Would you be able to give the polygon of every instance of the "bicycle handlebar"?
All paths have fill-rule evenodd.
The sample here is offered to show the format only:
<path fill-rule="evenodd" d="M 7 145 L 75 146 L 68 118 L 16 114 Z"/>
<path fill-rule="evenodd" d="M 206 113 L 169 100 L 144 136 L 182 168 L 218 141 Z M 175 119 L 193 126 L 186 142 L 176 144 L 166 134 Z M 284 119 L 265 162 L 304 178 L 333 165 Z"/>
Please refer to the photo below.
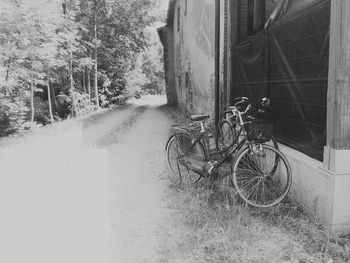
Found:
<path fill-rule="evenodd" d="M 236 105 L 236 106 L 245 102 L 249 102 L 249 99 L 246 97 L 237 97 L 233 99 L 236 101 L 238 101 L 233 104 Z"/>
<path fill-rule="evenodd" d="M 253 107 L 252 104 L 247 97 L 238 97 L 233 100 L 238 100 L 234 105 L 229 107 L 228 110 L 224 111 L 224 114 L 232 113 L 234 115 L 238 117 L 241 126 L 245 124 L 243 120 L 242 115 L 247 114 L 248 111 Z M 260 100 L 260 102 L 261 106 L 265 107 L 269 106 L 270 102 L 271 101 L 267 98 L 265 97 Z M 237 106 L 241 106 L 239 105 L 245 102 L 249 103 L 248 104 L 244 111 L 240 111 Z"/>
<path fill-rule="evenodd" d="M 233 104 L 235 105 L 233 106 L 242 106 L 239 104 L 247 103 L 249 103 L 248 104 L 245 110 L 240 112 L 244 112 L 247 113 L 249 109 L 250 109 L 254 106 L 252 106 L 253 103 L 246 97 L 238 97 L 233 100 L 239 100 Z M 269 99 L 265 97 L 260 100 L 256 101 L 255 105 L 256 104 L 259 104 L 264 107 L 266 107 L 270 105 L 270 99 Z M 232 107 L 231 105 L 229 108 L 230 111 L 230 107 Z"/>

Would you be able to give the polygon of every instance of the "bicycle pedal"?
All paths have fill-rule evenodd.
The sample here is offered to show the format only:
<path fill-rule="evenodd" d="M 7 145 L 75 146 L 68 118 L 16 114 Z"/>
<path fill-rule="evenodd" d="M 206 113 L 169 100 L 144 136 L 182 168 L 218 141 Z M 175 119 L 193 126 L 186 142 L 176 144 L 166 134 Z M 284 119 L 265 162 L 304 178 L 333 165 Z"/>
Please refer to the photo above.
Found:
<path fill-rule="evenodd" d="M 211 178 L 213 173 L 215 170 L 217 161 L 213 161 L 214 160 L 207 162 L 207 163 L 204 168 L 205 172 L 207 176 L 207 177 Z"/>

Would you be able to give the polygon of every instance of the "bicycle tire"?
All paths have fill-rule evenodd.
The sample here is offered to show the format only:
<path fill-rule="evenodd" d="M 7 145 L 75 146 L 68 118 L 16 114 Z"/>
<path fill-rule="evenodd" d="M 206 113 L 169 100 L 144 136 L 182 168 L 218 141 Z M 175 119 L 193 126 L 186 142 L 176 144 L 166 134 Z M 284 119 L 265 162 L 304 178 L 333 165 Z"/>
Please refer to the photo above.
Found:
<path fill-rule="evenodd" d="M 240 134 L 239 138 L 237 140 L 237 145 L 245 136 L 240 131 L 239 125 L 233 122 L 231 125 L 233 129 L 237 135 Z M 279 148 L 277 140 L 272 134 L 271 137 L 270 141 L 265 142 L 264 144 L 269 145 L 273 147 L 278 150 L 279 150 Z M 274 169 L 273 167 L 273 172 L 275 172 L 278 166 L 279 160 L 279 158 L 276 154 Z"/>
<path fill-rule="evenodd" d="M 236 131 L 232 126 L 230 122 L 226 120 L 223 120 L 219 122 L 217 130 L 216 143 L 217 149 L 220 150 L 225 150 L 229 148 L 233 143 L 236 139 L 237 135 Z"/>
<path fill-rule="evenodd" d="M 269 145 L 277 149 L 278 151 L 279 149 L 278 143 L 276 139 L 273 135 L 271 135 L 271 139 L 269 141 L 265 142 L 264 143 L 264 144 Z"/>
<path fill-rule="evenodd" d="M 175 134 L 169 138 L 166 148 L 166 154 L 168 169 L 169 167 L 171 177 L 169 178 L 173 181 L 178 184 L 189 185 L 197 183 L 201 179 L 201 175 L 198 174 L 192 171 L 180 163 L 178 159 L 178 155 L 182 152 L 177 142 Z M 205 157 L 204 147 L 198 142 L 196 146 L 203 154 Z M 182 136 L 188 136 L 187 134 Z"/>
<path fill-rule="evenodd" d="M 249 204 L 256 207 L 271 207 L 281 202 L 287 195 L 290 189 L 292 181 L 292 173 L 290 165 L 286 157 L 277 149 L 269 145 L 261 144 L 261 148 L 258 152 L 254 153 L 249 146 L 245 147 L 238 152 L 233 164 L 232 174 L 233 182 L 238 193 L 242 198 L 245 201 Z M 276 156 L 278 159 L 278 169 L 275 169 L 275 164 Z M 268 162 L 270 158 L 271 167 L 267 167 Z"/>

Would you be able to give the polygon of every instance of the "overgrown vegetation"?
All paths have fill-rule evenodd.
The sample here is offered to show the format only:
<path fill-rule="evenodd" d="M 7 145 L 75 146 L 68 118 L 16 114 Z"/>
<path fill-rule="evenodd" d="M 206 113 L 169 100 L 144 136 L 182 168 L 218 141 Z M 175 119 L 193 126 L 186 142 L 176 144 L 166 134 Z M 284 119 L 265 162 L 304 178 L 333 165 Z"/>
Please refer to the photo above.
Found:
<path fill-rule="evenodd" d="M 280 204 L 271 208 L 256 208 L 246 205 L 238 195 L 228 177 L 223 176 L 215 181 L 201 180 L 198 186 L 186 187 L 172 184 L 176 196 L 170 196 L 172 206 L 176 212 L 173 216 L 174 224 L 169 232 L 169 239 L 163 242 L 167 244 L 162 249 L 165 258 L 171 262 L 172 257 L 175 262 L 192 263 L 201 262 L 222 263 L 303 263 L 341 263 L 350 262 L 350 235 L 340 236 L 334 236 L 321 224 L 317 220 L 314 216 L 307 213 L 291 200 L 285 200 Z M 166 110 L 175 123 L 189 122 L 189 118 L 174 108 L 167 107 Z M 179 254 L 183 255 L 181 261 L 175 261 Z"/>
<path fill-rule="evenodd" d="M 0 5 L 0 136 L 6 135 L 16 130 L 29 128 L 37 123 L 45 125 L 59 119 L 85 114 L 97 108 L 123 104 L 132 96 L 144 89 L 161 94 L 163 87 L 162 79 L 161 52 L 157 37 L 152 31 L 151 26 L 161 18 L 155 11 L 159 0 L 30 0 L 3 0 Z"/>
<path fill-rule="evenodd" d="M 278 263 L 283 262 L 301 263 L 312 262 L 316 263 L 349 262 L 350 258 L 349 248 L 350 244 L 350 238 L 346 236 L 340 237 L 333 237 L 311 216 L 302 211 L 297 205 L 290 201 L 286 201 L 278 206 L 268 209 L 258 209 L 247 206 L 234 194 L 233 188 L 219 186 L 210 182 L 206 182 L 198 187 L 176 187 L 177 192 L 171 201 L 177 212 L 174 216 L 177 223 L 176 229 L 170 233 L 171 237 L 177 241 L 171 244 L 171 250 L 179 251 L 183 257 L 181 262 L 225 262 L 229 263 L 254 262 Z M 166 257 L 171 258 L 173 254 L 169 253 Z"/>

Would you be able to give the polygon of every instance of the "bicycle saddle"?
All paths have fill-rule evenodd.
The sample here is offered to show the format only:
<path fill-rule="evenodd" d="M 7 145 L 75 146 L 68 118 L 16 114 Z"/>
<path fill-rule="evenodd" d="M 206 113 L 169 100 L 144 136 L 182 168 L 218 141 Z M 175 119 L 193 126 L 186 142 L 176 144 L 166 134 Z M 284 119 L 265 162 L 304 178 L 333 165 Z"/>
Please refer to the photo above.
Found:
<path fill-rule="evenodd" d="M 237 109 L 237 107 L 235 106 L 230 106 L 229 105 L 228 110 L 231 111 L 235 109 Z"/>
<path fill-rule="evenodd" d="M 207 115 L 191 115 L 191 117 L 190 117 L 192 121 L 202 121 L 207 119 L 211 116 Z"/>

